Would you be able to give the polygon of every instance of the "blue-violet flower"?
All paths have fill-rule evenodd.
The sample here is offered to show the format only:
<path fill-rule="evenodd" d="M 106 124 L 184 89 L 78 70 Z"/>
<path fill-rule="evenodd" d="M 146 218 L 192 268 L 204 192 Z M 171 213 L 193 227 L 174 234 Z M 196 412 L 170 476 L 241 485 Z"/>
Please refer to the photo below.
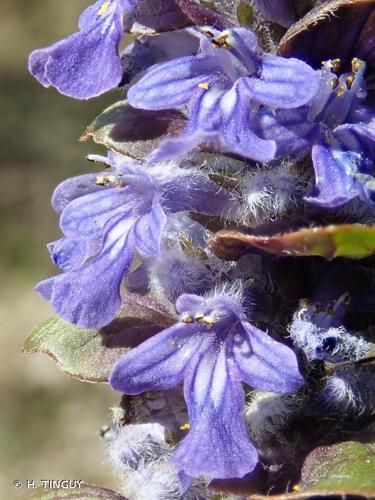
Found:
<path fill-rule="evenodd" d="M 190 211 L 219 215 L 233 203 L 230 194 L 221 189 L 201 171 L 180 168 L 173 163 L 143 166 L 136 161 L 121 155 L 109 154 L 111 167 L 101 174 L 87 174 L 63 181 L 56 189 L 52 199 L 52 204 L 56 211 L 61 212 L 60 226 L 66 238 L 54 243 L 50 248 L 54 262 L 66 272 L 38 284 L 36 289 L 42 297 L 48 300 L 59 315 L 70 322 L 87 327 L 100 327 L 109 323 L 119 310 L 121 303 L 120 287 L 124 277 L 128 273 L 137 251 L 145 259 L 157 259 L 160 253 L 161 240 L 168 218 L 168 214 Z"/>
<path fill-rule="evenodd" d="M 36 50 L 31 53 L 29 59 L 29 70 L 44 87 L 54 86 L 60 93 L 79 99 L 87 99 L 101 94 L 115 87 L 120 83 L 123 71 L 118 48 L 124 33 L 129 27 L 137 0 L 98 0 L 92 5 L 86 8 L 79 18 L 79 31 L 54 44 L 49 47 Z"/>
<path fill-rule="evenodd" d="M 110 383 L 114 389 L 133 395 L 150 390 L 167 390 L 184 382 L 184 394 L 188 410 L 190 430 L 174 452 L 173 461 L 179 472 L 193 477 L 204 476 L 218 478 L 241 477 L 253 470 L 257 462 L 257 451 L 248 438 L 244 420 L 244 392 L 241 385 L 241 381 L 257 389 L 281 393 L 295 392 L 303 383 L 293 351 L 250 324 L 242 307 L 242 290 L 224 289 L 206 297 L 186 294 L 181 295 L 176 302 L 176 308 L 180 315 L 179 322 L 149 339 L 122 357 L 115 366 L 110 377 Z"/>
<path fill-rule="evenodd" d="M 374 109 L 365 104 L 367 94 L 366 83 L 364 78 L 365 62 L 353 58 L 351 73 L 345 73 L 338 78 L 334 72 L 340 65 L 340 60 L 326 61 L 321 72 L 319 90 L 310 105 L 296 110 L 278 110 L 273 114 L 266 111 L 257 115 L 259 133 L 264 139 L 275 138 L 278 148 L 276 156 L 295 155 L 308 152 L 312 145 L 312 158 L 315 170 L 316 184 L 312 192 L 306 199 L 310 202 L 326 207 L 336 207 L 358 197 L 365 201 L 375 202 L 374 160 L 375 154 L 375 128 Z"/>
<path fill-rule="evenodd" d="M 260 105 L 264 105 L 273 109 L 284 108 L 295 108 L 306 104 L 315 95 L 319 83 L 317 73 L 305 63 L 296 59 L 286 59 L 271 55 L 261 55 L 255 34 L 246 28 L 238 28 L 219 32 L 213 28 L 208 27 L 201 30 L 207 35 L 201 37 L 200 51 L 197 55 L 183 57 L 153 66 L 147 70 L 142 78 L 128 90 L 128 100 L 132 106 L 149 110 L 156 110 L 188 107 L 190 114 L 186 128 L 179 138 L 164 140 L 149 158 L 152 162 L 183 155 L 198 145 L 205 143 L 222 151 L 234 153 L 256 160 L 266 162 L 274 158 L 276 150 L 275 139 L 265 140 L 256 135 L 253 130 L 252 120 Z"/>
<path fill-rule="evenodd" d="M 290 326 L 290 334 L 295 346 L 300 348 L 305 352 L 306 356 L 309 360 L 324 360 L 334 363 L 350 360 L 357 360 L 364 356 L 369 349 L 369 344 L 365 339 L 358 335 L 350 333 L 343 325 L 343 320 L 349 298 L 349 294 L 344 294 L 332 303 L 324 307 L 320 304 L 315 305 L 306 301 L 302 300 Z"/>

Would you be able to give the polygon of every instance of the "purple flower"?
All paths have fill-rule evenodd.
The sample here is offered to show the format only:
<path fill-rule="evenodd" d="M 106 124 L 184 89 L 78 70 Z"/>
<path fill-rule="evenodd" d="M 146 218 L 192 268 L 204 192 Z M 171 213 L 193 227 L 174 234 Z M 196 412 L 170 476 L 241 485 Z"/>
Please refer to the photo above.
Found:
<path fill-rule="evenodd" d="M 29 55 L 29 70 L 44 87 L 54 86 L 60 93 L 79 99 L 86 99 L 97 96 L 115 87 L 120 83 L 122 76 L 122 66 L 118 50 L 118 46 L 129 23 L 136 5 L 136 0 L 98 0 L 81 14 L 79 21 L 79 31 L 56 43 L 49 47 L 36 50 Z"/>
<path fill-rule="evenodd" d="M 190 431 L 176 449 L 173 461 L 178 470 L 191 477 L 204 476 L 219 478 L 241 477 L 253 470 L 257 462 L 257 452 L 247 436 L 244 420 L 244 394 L 241 381 L 260 390 L 282 393 L 295 392 L 303 383 L 293 351 L 273 339 L 249 323 L 243 309 L 241 291 L 231 289 L 206 297 L 184 294 L 177 299 L 176 307 L 181 316 L 178 323 L 156 335 L 128 353 L 115 366 L 110 377 L 110 383 L 114 389 L 133 395 L 150 390 L 167 390 L 184 382 L 184 393 L 188 410 Z"/>
<path fill-rule="evenodd" d="M 322 82 L 320 91 L 310 110 L 310 118 L 319 122 L 319 135 L 314 142 L 312 153 L 316 179 L 316 187 L 306 200 L 328 207 L 340 205 L 358 196 L 362 199 L 374 201 L 374 182 L 375 130 L 375 119 L 374 110 L 365 107 L 363 103 L 367 95 L 366 84 L 364 79 L 365 65 L 362 61 L 353 60 L 353 74 L 343 74 L 339 79 L 325 67 L 322 72 Z M 335 90 L 331 89 L 336 86 Z"/>
<path fill-rule="evenodd" d="M 183 155 L 201 143 L 207 143 L 223 151 L 230 152 L 260 161 L 269 161 L 274 157 L 276 150 L 275 139 L 265 140 L 254 134 L 252 121 L 260 105 L 266 105 L 273 109 L 282 108 L 295 108 L 306 104 L 316 93 L 318 86 L 318 79 L 314 70 L 298 59 L 286 59 L 275 56 L 261 56 L 255 35 L 249 29 L 239 28 L 219 32 L 211 28 L 203 28 L 206 36 L 202 36 L 198 55 L 183 57 L 152 66 L 138 82 L 129 89 L 128 100 L 132 106 L 150 110 L 189 107 L 190 115 L 187 127 L 180 138 L 166 140 L 150 155 L 150 159 L 159 160 Z"/>
<path fill-rule="evenodd" d="M 287 154 L 296 155 L 307 152 L 312 144 L 312 158 L 315 170 L 316 186 L 306 200 L 315 204 L 327 207 L 337 207 L 357 197 L 366 201 L 374 201 L 375 188 L 374 184 L 375 126 L 375 111 L 364 103 L 367 95 L 366 84 L 364 79 L 365 63 L 355 58 L 352 63 L 352 72 L 343 74 L 338 78 L 333 71 L 338 69 L 340 62 L 336 60 L 326 62 L 321 72 L 319 92 L 309 105 L 296 110 L 278 110 L 274 115 L 268 112 L 260 113 L 257 117 L 259 134 L 264 138 L 275 138 L 278 146 L 277 156 L 281 157 Z"/>
<path fill-rule="evenodd" d="M 109 154 L 111 167 L 101 174 L 87 174 L 65 181 L 56 188 L 52 201 L 55 210 L 61 213 L 60 226 L 66 238 L 53 243 L 50 248 L 54 262 L 66 272 L 39 283 L 36 289 L 42 297 L 50 301 L 58 314 L 68 321 L 87 327 L 99 327 L 108 324 L 115 316 L 121 305 L 120 289 L 123 279 L 128 272 L 137 251 L 143 259 L 157 259 L 160 254 L 161 242 L 169 214 L 192 211 L 218 215 L 233 203 L 227 193 L 222 190 L 202 172 L 183 169 L 171 163 L 165 164 L 149 165 L 147 169 L 137 162 L 121 155 Z"/>
<path fill-rule="evenodd" d="M 290 328 L 290 335 L 295 345 L 303 350 L 309 360 L 324 360 L 334 363 L 349 360 L 359 360 L 369 349 L 369 345 L 367 341 L 360 336 L 350 333 L 343 325 L 343 321 L 346 311 L 346 307 L 350 301 L 350 294 L 343 294 L 336 300 L 325 305 L 310 303 L 306 301 L 301 301 L 300 306 L 294 315 Z"/>

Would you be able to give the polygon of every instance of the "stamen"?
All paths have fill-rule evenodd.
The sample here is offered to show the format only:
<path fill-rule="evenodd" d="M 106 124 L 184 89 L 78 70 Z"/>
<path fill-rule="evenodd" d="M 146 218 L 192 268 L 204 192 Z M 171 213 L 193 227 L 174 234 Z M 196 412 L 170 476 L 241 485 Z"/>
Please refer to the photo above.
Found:
<path fill-rule="evenodd" d="M 186 314 L 183 314 L 181 318 L 181 322 L 189 324 L 194 323 L 194 319 L 190 315 L 185 313 Z"/>
<path fill-rule="evenodd" d="M 358 72 L 361 67 L 362 67 L 364 63 L 365 62 L 358 58 L 353 58 L 353 59 L 351 63 L 352 70 L 354 73 Z"/>
<path fill-rule="evenodd" d="M 215 324 L 217 322 L 212 318 L 208 317 L 204 317 L 203 319 L 199 320 L 199 323 L 204 324 L 209 331 Z"/>
<path fill-rule="evenodd" d="M 190 423 L 188 422 L 178 428 L 181 430 L 184 431 L 190 430 Z"/>
<path fill-rule="evenodd" d="M 337 88 L 339 84 L 339 80 L 338 78 L 334 78 L 331 82 L 332 90 L 336 89 Z"/>
<path fill-rule="evenodd" d="M 125 186 L 124 182 L 120 180 L 116 176 L 112 175 L 101 175 L 97 176 L 95 181 L 96 185 L 106 187 L 112 184 L 114 187 L 118 187 L 121 188 Z"/>
<path fill-rule="evenodd" d="M 212 40 L 212 45 L 216 48 L 221 48 L 228 49 L 230 48 L 230 44 L 228 42 L 229 33 L 226 31 L 222 32 L 222 33 Z"/>
<path fill-rule="evenodd" d="M 203 34 L 211 38 L 214 38 L 215 35 L 214 34 L 208 27 L 201 27 L 200 30 Z"/>
<path fill-rule="evenodd" d="M 96 185 L 101 186 L 108 186 L 110 184 L 110 180 L 109 180 L 108 176 L 104 176 L 100 175 L 101 176 L 97 176 L 95 181 Z"/>
<path fill-rule="evenodd" d="M 331 70 L 332 72 L 336 73 L 340 70 L 341 66 L 341 61 L 338 57 L 337 59 L 328 60 L 326 61 L 322 61 L 322 66 L 327 68 Z"/>
<path fill-rule="evenodd" d="M 208 90 L 209 88 L 209 83 L 207 82 L 203 82 L 199 84 L 198 83 L 198 87 L 204 90 Z"/>
<path fill-rule="evenodd" d="M 350 75 L 352 76 L 347 77 L 345 82 L 348 89 L 350 90 L 354 81 L 354 76 Z"/>

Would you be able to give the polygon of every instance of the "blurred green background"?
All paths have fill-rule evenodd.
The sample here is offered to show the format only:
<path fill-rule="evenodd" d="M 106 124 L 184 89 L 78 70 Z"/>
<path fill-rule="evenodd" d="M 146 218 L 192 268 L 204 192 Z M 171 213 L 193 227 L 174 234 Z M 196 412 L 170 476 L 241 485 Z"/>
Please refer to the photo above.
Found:
<path fill-rule="evenodd" d="M 119 397 L 106 386 L 83 383 L 71 379 L 59 371 L 51 359 L 43 355 L 23 355 L 21 351 L 22 343 L 34 325 L 52 315 L 51 308 L 34 294 L 33 289 L 36 282 L 56 272 L 51 263 L 45 245 L 59 237 L 58 221 L 50 206 L 50 199 L 53 189 L 62 179 L 94 169 L 84 158 L 90 152 L 99 152 L 97 145 L 79 143 L 78 139 L 87 124 L 106 106 L 118 99 L 118 95 L 112 94 L 87 102 L 78 102 L 62 96 L 52 89 L 44 89 L 27 72 L 27 56 L 33 49 L 48 45 L 76 30 L 78 15 L 89 2 L 81 0 L 13 0 L 2 4 L 0 22 L 0 111 L 2 118 L 0 124 L 0 223 L 1 227 L 0 250 L 0 319 L 1 325 L 0 348 L 0 499 L 11 499 L 24 490 L 15 491 L 11 484 L 14 479 L 24 480 L 33 479 L 37 483 L 42 479 L 81 479 L 117 489 L 118 485 L 105 460 L 104 445 L 97 432 L 109 420 L 109 407 L 117 403 Z"/>

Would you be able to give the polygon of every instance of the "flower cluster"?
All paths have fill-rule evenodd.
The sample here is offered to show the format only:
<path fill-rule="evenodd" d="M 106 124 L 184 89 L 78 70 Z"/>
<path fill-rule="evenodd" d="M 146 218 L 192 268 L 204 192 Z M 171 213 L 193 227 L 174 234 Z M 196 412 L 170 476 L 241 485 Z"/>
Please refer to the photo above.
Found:
<path fill-rule="evenodd" d="M 332 50 L 319 68 L 313 58 L 283 57 L 269 47 L 277 46 L 275 34 L 290 26 L 303 14 L 288 1 L 244 1 L 239 12 L 248 9 L 249 24 L 228 14 L 228 2 L 211 2 L 219 11 L 192 0 L 98 0 L 81 14 L 78 32 L 30 55 L 29 69 L 41 84 L 78 99 L 88 99 L 120 86 L 127 101 L 115 116 L 109 108 L 100 118 L 105 126 L 98 136 L 91 126 L 90 134 L 109 149 L 106 156 L 94 155 L 88 158 L 104 165 L 102 171 L 81 175 L 62 182 L 53 193 L 52 206 L 59 215 L 62 238 L 48 245 L 51 258 L 62 273 L 38 283 L 36 290 L 64 320 L 80 327 L 109 330 L 134 296 L 157 301 L 170 326 L 148 335 L 146 318 L 137 317 L 141 341 L 113 363 L 108 383 L 128 400 L 128 422 L 123 429 L 116 428 L 111 434 L 109 452 L 113 466 L 123 479 L 123 492 L 131 499 L 211 498 L 207 480 L 227 480 L 255 474 L 260 459 L 281 465 L 293 455 L 328 439 L 321 425 L 307 445 L 298 426 L 330 409 L 350 410 L 351 425 L 361 411 L 360 397 L 351 396 L 356 386 L 367 393 L 374 384 L 358 382 L 353 364 L 366 359 L 372 349 L 371 335 L 374 282 L 373 260 L 326 262 L 313 255 L 332 257 L 331 245 L 342 245 L 349 255 L 359 245 L 342 237 L 328 243 L 322 239 L 308 254 L 310 241 L 304 240 L 290 251 L 281 236 L 272 251 L 278 258 L 267 257 L 267 240 L 261 250 L 250 249 L 249 238 L 272 233 L 344 222 L 344 214 L 359 223 L 358 213 L 373 214 L 375 199 L 375 113 L 371 66 L 361 54 L 333 59 Z M 209 240 L 222 229 L 225 250 L 218 252 Z M 292 26 L 284 44 L 299 44 Z M 142 397 L 154 393 L 152 412 Z M 119 46 L 126 33 L 131 37 L 122 53 Z M 373 242 L 366 240 L 368 255 L 375 253 Z M 333 374 L 326 372 L 327 364 L 340 366 Z M 366 411 L 373 411 L 373 398 L 367 402 Z M 121 338 L 127 337 L 126 323 L 121 329 Z M 242 238 L 230 238 L 234 228 Z"/>

